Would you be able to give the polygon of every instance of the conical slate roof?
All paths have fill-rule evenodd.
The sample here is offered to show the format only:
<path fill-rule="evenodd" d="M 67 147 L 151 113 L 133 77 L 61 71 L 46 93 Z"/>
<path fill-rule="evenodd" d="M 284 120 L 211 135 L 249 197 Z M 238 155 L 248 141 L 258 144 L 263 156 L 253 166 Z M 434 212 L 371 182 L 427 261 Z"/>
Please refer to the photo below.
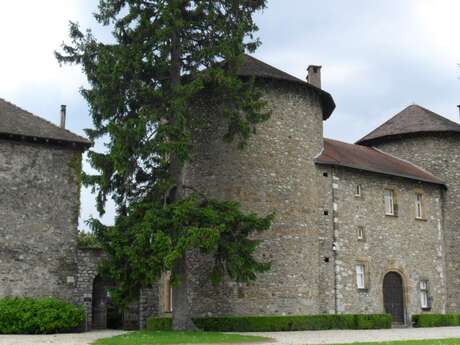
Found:
<path fill-rule="evenodd" d="M 366 145 L 378 140 L 395 136 L 418 133 L 439 132 L 456 132 L 460 133 L 460 125 L 444 117 L 418 105 L 410 105 L 380 126 L 356 142 L 360 144 Z"/>
<path fill-rule="evenodd" d="M 58 145 L 69 145 L 85 148 L 91 145 L 90 141 L 67 130 L 57 126 L 46 120 L 18 107 L 0 97 L 0 138 L 11 140 L 22 140 L 34 142 L 43 142 Z"/>
<path fill-rule="evenodd" d="M 329 118 L 335 108 L 335 103 L 331 95 L 327 92 L 310 84 L 303 80 L 293 76 L 270 65 L 249 55 L 245 54 L 243 56 L 243 62 L 237 71 L 237 75 L 244 77 L 245 76 L 268 79 L 282 80 L 298 84 L 315 91 L 319 94 L 323 113 L 323 119 L 325 120 Z"/>

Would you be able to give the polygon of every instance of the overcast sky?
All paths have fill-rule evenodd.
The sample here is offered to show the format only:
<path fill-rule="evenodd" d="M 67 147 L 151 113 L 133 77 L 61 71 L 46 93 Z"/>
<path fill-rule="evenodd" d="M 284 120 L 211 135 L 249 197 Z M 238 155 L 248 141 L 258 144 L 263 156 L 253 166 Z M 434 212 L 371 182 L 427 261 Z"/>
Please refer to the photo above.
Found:
<path fill-rule="evenodd" d="M 457 65 L 460 61 L 460 0 L 315 0 L 268 0 L 268 8 L 256 17 L 260 28 L 259 36 L 263 43 L 254 56 L 299 78 L 304 78 L 308 64 L 322 65 L 323 88 L 331 93 L 337 105 L 335 112 L 325 124 L 325 136 L 351 142 L 357 140 L 409 104 L 417 103 L 457 122 L 459 116 L 456 105 L 460 103 L 460 70 Z M 53 122 L 58 123 L 60 104 L 68 104 L 67 128 L 81 135 L 84 129 L 91 126 L 86 104 L 77 91 L 86 82 L 79 67 L 59 67 L 52 53 L 68 36 L 68 20 L 78 21 L 83 28 L 92 28 L 102 36 L 107 37 L 107 32 L 99 29 L 91 15 L 96 9 L 96 0 L 24 0 L 2 2 L 0 13 L 0 97 Z M 82 220 L 95 215 L 94 197 L 85 189 L 82 194 Z M 109 222 L 114 214 L 110 210 L 104 220 Z"/>

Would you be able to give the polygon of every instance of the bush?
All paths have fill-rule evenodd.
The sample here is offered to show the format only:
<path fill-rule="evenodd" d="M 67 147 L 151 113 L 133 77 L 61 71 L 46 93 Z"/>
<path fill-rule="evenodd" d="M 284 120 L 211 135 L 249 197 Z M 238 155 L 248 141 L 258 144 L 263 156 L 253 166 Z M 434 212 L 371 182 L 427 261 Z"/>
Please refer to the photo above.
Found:
<path fill-rule="evenodd" d="M 162 317 L 149 317 L 147 321 L 147 327 L 146 325 L 147 330 L 152 331 L 167 331 L 172 329 L 172 318 Z"/>
<path fill-rule="evenodd" d="M 357 315 L 351 314 L 343 314 L 341 315 L 315 315 L 293 316 L 258 316 L 236 317 L 202 317 L 193 319 L 194 324 L 200 329 L 205 331 L 246 332 L 292 331 L 313 330 L 342 329 L 372 329 L 391 328 L 392 319 L 390 315 L 384 314 Z M 152 318 L 148 319 L 147 328 L 150 330 L 167 330 L 171 329 L 171 318 Z"/>
<path fill-rule="evenodd" d="M 53 298 L 43 298 L 39 299 L 27 298 L 6 298 L 0 300 L 0 334 L 43 334 L 70 331 L 76 329 L 85 318 L 85 313 L 83 309 L 72 304 Z"/>
<path fill-rule="evenodd" d="M 414 324 L 414 327 L 432 327 L 455 326 L 460 326 L 460 314 L 418 314 L 412 316 L 412 320 Z"/>

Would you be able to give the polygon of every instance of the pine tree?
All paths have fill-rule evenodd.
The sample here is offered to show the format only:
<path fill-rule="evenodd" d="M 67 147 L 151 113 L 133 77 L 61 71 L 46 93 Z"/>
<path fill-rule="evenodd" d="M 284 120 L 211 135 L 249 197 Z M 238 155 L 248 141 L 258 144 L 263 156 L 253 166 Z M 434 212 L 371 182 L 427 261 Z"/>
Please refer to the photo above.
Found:
<path fill-rule="evenodd" d="M 204 93 L 219 100 L 228 130 L 223 140 L 238 140 L 242 150 L 256 125 L 268 119 L 261 96 L 253 81 L 238 78 L 235 73 L 246 51 L 253 52 L 260 43 L 254 37 L 257 27 L 253 20 L 254 13 L 265 8 L 265 0 L 100 0 L 95 18 L 101 25 L 112 26 L 114 42 L 109 44 L 100 43 L 90 30 L 82 32 L 77 23 L 70 23 L 71 44 L 64 44 L 56 56 L 59 62 L 81 65 L 90 85 L 81 91 L 89 106 L 94 127 L 86 132 L 92 140 L 103 140 L 107 152 L 88 151 L 90 165 L 98 172 L 94 175 L 84 175 L 83 182 L 97 194 L 97 210 L 103 215 L 108 198 L 112 198 L 116 205 L 115 225 L 107 226 L 93 218 L 88 222 L 108 255 L 102 266 L 103 272 L 118 283 L 114 295 L 120 303 L 126 303 L 135 298 L 140 288 L 152 286 L 166 272 L 172 272 L 174 288 L 173 299 L 173 328 L 178 329 L 193 329 L 190 307 L 187 302 L 186 253 L 193 248 L 214 257 L 214 265 L 210 279 L 217 284 L 225 274 L 239 283 L 256 279 L 256 274 L 270 269 L 269 263 L 256 261 L 254 254 L 258 243 L 250 234 L 268 229 L 273 217 L 242 213 L 238 204 L 210 199 L 187 190 L 183 184 L 184 164 L 188 158 L 192 135 L 191 123 L 197 119 L 192 109 L 197 96 Z"/>

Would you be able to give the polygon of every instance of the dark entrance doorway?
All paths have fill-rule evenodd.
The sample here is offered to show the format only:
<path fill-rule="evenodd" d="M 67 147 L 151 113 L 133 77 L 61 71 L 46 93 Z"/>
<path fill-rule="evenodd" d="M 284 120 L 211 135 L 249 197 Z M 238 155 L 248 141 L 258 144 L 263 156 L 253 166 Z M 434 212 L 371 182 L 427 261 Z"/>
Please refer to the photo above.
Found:
<path fill-rule="evenodd" d="M 383 283 L 383 290 L 384 304 L 385 312 L 393 316 L 393 322 L 399 324 L 404 324 L 405 319 L 404 304 L 404 293 L 403 282 L 402 278 L 400 274 L 396 272 L 390 272 L 385 275 Z"/>
<path fill-rule="evenodd" d="M 97 276 L 94 280 L 93 285 L 92 308 L 92 329 L 118 329 L 122 328 L 122 314 L 112 301 L 109 290 L 113 285 L 112 281 Z"/>

